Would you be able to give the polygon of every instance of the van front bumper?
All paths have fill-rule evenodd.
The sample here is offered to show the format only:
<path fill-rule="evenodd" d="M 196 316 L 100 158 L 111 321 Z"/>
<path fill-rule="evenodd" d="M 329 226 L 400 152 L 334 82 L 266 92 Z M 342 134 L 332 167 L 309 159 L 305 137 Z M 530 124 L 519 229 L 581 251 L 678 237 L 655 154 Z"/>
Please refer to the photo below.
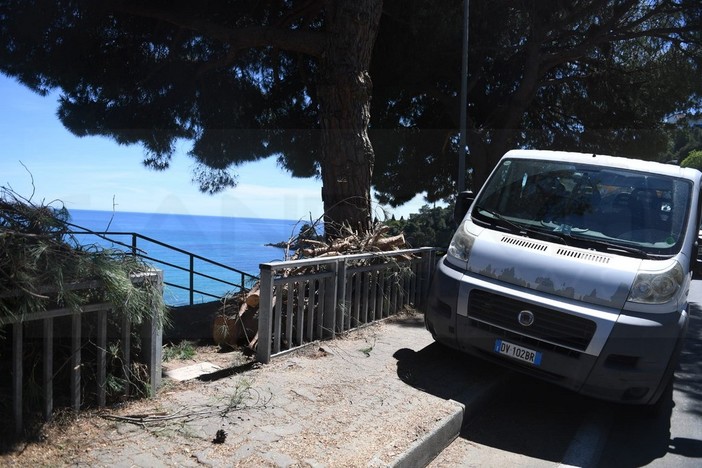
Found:
<path fill-rule="evenodd" d="M 441 258 L 431 287 L 425 318 L 426 327 L 437 341 L 467 353 L 540 378 L 589 396 L 611 401 L 641 404 L 650 404 L 657 401 L 674 369 L 688 320 L 687 311 L 664 314 L 633 314 L 629 312 L 613 311 L 607 313 L 593 306 L 592 320 L 597 328 L 590 344 L 575 350 L 567 336 L 555 339 L 547 334 L 536 336 L 528 334 L 516 319 L 521 307 L 514 307 L 514 323 L 505 320 L 505 314 L 494 319 L 484 313 L 472 314 L 474 307 L 471 301 L 477 291 L 508 304 L 524 304 L 524 308 L 539 307 L 547 304 L 551 314 L 557 313 L 569 320 L 575 307 L 573 303 L 538 292 L 464 274 L 449 266 Z M 540 353 L 540 361 L 537 365 L 523 362 L 495 351 L 497 339 Z M 587 304 L 579 303 L 577 320 L 587 321 Z"/>

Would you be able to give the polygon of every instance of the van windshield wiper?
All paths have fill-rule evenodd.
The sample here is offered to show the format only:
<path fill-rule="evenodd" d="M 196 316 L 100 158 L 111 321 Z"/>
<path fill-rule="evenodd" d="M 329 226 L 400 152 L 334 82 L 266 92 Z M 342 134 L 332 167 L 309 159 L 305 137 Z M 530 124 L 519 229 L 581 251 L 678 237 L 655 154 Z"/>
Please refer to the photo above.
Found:
<path fill-rule="evenodd" d="M 478 206 L 475 208 L 479 211 L 489 214 L 497 223 L 493 223 L 507 229 L 510 232 L 516 233 L 520 233 L 522 231 L 522 227 L 507 219 L 497 212 L 482 206 Z"/>
<path fill-rule="evenodd" d="M 476 210 L 489 214 L 496 221 L 498 221 L 500 226 L 508 229 L 509 232 L 516 234 L 525 235 L 530 234 L 531 236 L 543 238 L 550 240 L 554 240 L 564 244 L 568 245 L 567 240 L 562 236 L 541 230 L 532 228 L 524 225 L 518 224 L 507 219 L 499 213 L 493 210 L 477 205 Z"/>
<path fill-rule="evenodd" d="M 600 248 L 608 252 L 616 252 L 628 254 L 640 258 L 649 258 L 650 256 L 647 252 L 635 247 L 612 243 L 606 241 L 578 236 L 566 235 L 577 243 L 581 243 L 587 246 L 588 245 Z"/>

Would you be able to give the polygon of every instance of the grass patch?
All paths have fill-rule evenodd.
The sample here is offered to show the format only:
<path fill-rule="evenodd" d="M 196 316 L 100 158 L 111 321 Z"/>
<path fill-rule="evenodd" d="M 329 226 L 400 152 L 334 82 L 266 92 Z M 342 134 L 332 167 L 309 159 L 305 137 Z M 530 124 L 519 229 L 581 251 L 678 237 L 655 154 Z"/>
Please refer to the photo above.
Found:
<path fill-rule="evenodd" d="M 194 359 L 196 352 L 196 348 L 193 342 L 184 340 L 176 344 L 170 343 L 163 346 L 163 361 L 180 360 L 185 360 Z"/>

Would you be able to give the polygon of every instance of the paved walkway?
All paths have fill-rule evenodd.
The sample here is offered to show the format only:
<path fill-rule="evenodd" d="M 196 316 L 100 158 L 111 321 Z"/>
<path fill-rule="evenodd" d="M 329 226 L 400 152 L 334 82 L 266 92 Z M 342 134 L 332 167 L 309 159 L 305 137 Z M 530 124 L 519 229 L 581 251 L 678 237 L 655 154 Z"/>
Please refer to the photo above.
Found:
<path fill-rule="evenodd" d="M 61 457 L 64 463 L 76 466 L 156 467 L 161 466 L 215 466 L 274 467 L 424 466 L 458 434 L 465 410 L 487 394 L 501 380 L 502 371 L 435 344 L 423 326 L 421 315 L 413 315 L 388 320 L 365 328 L 340 339 L 324 342 L 287 355 L 274 358 L 270 364 L 252 368 L 237 374 L 225 370 L 186 382 L 166 381 L 157 398 L 108 413 L 91 426 L 82 451 L 74 451 Z M 80 425 L 66 430 L 81 431 Z"/>

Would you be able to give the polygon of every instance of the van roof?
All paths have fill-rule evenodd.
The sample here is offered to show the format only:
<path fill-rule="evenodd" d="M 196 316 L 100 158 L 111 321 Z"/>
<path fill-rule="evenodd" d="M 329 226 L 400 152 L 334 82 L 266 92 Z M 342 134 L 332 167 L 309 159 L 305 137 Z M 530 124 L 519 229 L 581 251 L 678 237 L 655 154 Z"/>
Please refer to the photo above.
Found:
<path fill-rule="evenodd" d="M 577 163 L 583 163 L 627 169 L 645 172 L 649 172 L 694 180 L 698 180 L 702 175 L 698 170 L 690 168 L 683 168 L 677 165 L 648 161 L 637 159 L 612 156 L 594 153 L 585 153 L 545 150 L 524 150 L 518 149 L 509 151 L 502 157 L 507 158 L 554 160 Z"/>

